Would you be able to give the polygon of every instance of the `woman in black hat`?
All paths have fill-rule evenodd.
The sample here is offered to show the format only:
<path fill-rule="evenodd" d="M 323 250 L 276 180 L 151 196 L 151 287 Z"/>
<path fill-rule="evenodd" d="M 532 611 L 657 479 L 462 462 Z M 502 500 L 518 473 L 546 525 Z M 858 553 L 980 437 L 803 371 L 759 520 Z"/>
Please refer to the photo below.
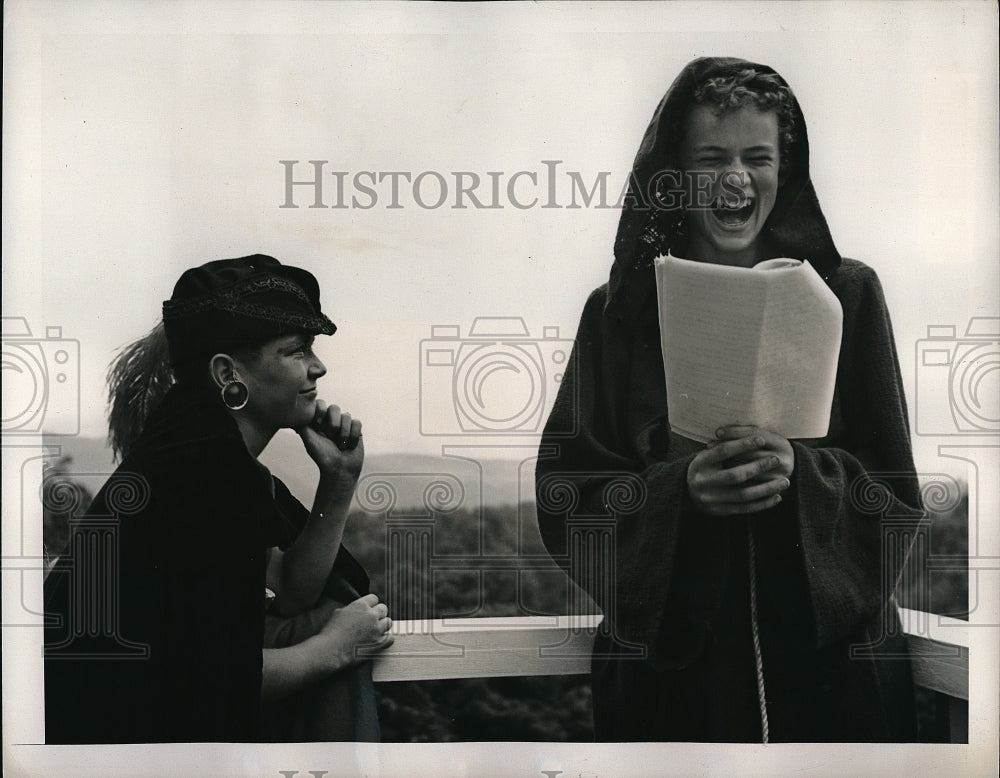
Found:
<path fill-rule="evenodd" d="M 340 543 L 364 455 L 360 421 L 317 397 L 317 381 L 328 371 L 311 349 L 316 334 L 334 334 L 336 327 L 322 312 L 317 280 L 306 271 L 257 255 L 210 263 L 184 272 L 163 309 L 163 324 L 122 353 L 110 371 L 110 441 L 121 463 L 84 516 L 73 523 L 70 545 L 46 580 L 46 740 L 50 743 L 91 743 L 288 740 L 375 740 L 378 734 L 368 656 L 392 642 L 386 606 L 368 591 L 368 577 Z M 321 473 L 312 511 L 306 510 L 256 458 L 280 428 L 294 428 Z"/>

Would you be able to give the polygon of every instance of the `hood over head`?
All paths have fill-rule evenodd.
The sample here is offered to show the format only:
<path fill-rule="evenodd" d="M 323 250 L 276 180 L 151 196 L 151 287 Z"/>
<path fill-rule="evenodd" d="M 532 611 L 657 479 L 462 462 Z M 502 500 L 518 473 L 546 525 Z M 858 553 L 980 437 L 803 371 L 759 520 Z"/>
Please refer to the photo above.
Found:
<path fill-rule="evenodd" d="M 774 74 L 786 88 L 788 84 L 770 67 L 735 58 L 707 57 L 693 60 L 679 74 L 659 104 L 645 133 L 633 163 L 627 195 L 623 207 L 614 247 L 615 260 L 610 277 L 605 313 L 632 325 L 656 321 L 653 259 L 673 249 L 683 252 L 685 240 L 683 227 L 684 211 L 659 202 L 649 190 L 663 171 L 680 170 L 680 149 L 687 114 L 695 104 L 694 92 L 709 79 L 733 76 L 749 68 L 763 74 Z M 793 93 L 790 107 L 794 118 L 794 141 L 781 152 L 780 182 L 775 203 L 761 234 L 768 247 L 769 257 L 787 257 L 808 261 L 824 279 L 828 279 L 840 264 L 841 258 L 835 247 L 809 176 L 809 151 L 805 120 Z"/>

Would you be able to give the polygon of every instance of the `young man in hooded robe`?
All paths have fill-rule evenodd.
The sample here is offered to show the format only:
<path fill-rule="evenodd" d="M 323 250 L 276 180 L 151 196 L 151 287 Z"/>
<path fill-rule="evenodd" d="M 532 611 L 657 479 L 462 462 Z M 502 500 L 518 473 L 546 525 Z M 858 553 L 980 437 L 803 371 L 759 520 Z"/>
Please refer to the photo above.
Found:
<path fill-rule="evenodd" d="M 594 650 L 593 687 L 596 738 L 611 741 L 910 741 L 916 737 L 909 660 L 892 593 L 908 548 L 885 549 L 882 515 L 916 524 L 922 515 L 891 323 L 875 272 L 861 262 L 838 255 L 809 177 L 808 139 L 801 109 L 785 81 L 769 67 L 731 58 L 703 58 L 686 66 L 659 105 L 640 145 L 619 227 L 610 282 L 592 293 L 584 308 L 572 357 L 545 432 L 536 476 L 539 526 L 549 552 L 564 559 L 573 544 L 572 516 L 606 517 L 614 535 L 610 559 L 597 565 L 571 565 L 571 573 L 606 613 Z M 778 256 L 808 261 L 830 287 L 843 308 L 843 335 L 829 430 L 822 440 L 790 440 L 761 427 L 724 427 L 707 447 L 670 431 L 652 260 L 666 254 L 690 260 L 746 267 Z M 642 479 L 630 504 L 610 498 L 617 483 L 633 483 Z M 885 501 L 880 512 L 856 497 L 880 489 Z M 556 494 L 571 482 L 579 499 L 571 510 Z M 663 187 L 678 182 L 697 184 L 679 196 Z"/>

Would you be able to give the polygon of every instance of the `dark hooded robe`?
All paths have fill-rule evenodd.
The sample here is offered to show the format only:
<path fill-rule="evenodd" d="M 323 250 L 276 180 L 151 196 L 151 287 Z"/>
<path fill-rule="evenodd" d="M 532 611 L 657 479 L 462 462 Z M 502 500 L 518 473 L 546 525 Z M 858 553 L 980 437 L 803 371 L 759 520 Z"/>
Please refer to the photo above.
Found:
<path fill-rule="evenodd" d="M 876 273 L 860 262 L 838 256 L 809 178 L 807 133 L 801 111 L 793 100 L 796 142 L 783 150 L 776 204 L 762 232 L 768 256 L 808 260 L 835 293 L 843 308 L 843 334 L 828 436 L 821 439 L 792 441 L 796 462 L 791 484 L 776 507 L 747 516 L 713 517 L 700 514 L 689 497 L 686 478 L 689 464 L 703 446 L 670 431 L 652 260 L 667 251 L 685 257 L 683 214 L 654 206 L 647 188 L 659 170 L 677 169 L 681 130 L 697 84 L 750 67 L 769 74 L 772 69 L 735 59 L 697 59 L 684 69 L 656 110 L 637 154 L 617 236 L 610 282 L 594 291 L 584 307 L 571 359 L 543 437 L 536 474 L 539 526 L 547 548 L 606 614 L 592 657 L 595 731 L 598 740 L 761 742 L 763 728 L 750 609 L 751 580 L 756 599 L 756 616 L 770 742 L 912 741 L 916 734 L 909 660 L 892 593 L 922 514 L 911 451 L 906 408 L 888 313 Z M 757 554 L 751 579 L 749 534 Z"/>

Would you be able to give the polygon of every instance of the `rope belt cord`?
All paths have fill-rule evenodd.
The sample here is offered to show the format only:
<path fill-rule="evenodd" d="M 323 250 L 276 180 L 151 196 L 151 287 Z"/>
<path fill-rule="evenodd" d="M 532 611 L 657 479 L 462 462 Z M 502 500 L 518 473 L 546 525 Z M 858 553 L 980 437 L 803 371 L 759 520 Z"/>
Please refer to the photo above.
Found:
<path fill-rule="evenodd" d="M 748 525 L 749 572 L 750 594 L 750 610 L 752 637 L 754 652 L 759 707 L 762 731 L 762 744 L 769 744 L 769 729 L 766 705 L 766 697 L 757 613 L 756 566 L 755 546 L 752 526 Z"/>

